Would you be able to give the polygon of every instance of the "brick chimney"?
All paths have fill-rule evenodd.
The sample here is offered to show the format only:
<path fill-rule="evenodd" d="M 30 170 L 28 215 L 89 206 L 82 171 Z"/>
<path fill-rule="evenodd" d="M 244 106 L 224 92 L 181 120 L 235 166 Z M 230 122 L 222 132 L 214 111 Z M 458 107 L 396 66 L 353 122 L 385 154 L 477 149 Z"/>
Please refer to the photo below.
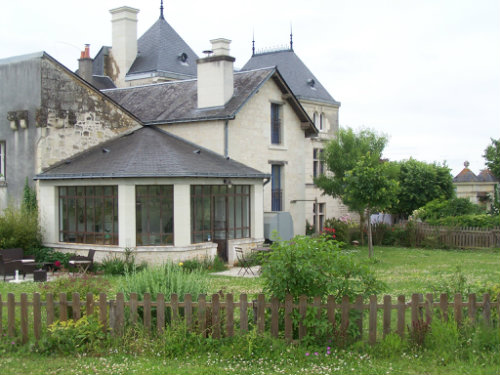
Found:
<path fill-rule="evenodd" d="M 90 46 L 89 44 L 85 44 L 85 49 L 81 53 L 80 59 L 77 61 L 79 61 L 79 65 L 78 74 L 81 78 L 90 83 L 92 83 L 93 69 L 93 61 L 90 57 Z"/>
<path fill-rule="evenodd" d="M 229 55 L 231 41 L 227 39 L 219 38 L 210 41 L 212 45 L 212 55 L 197 60 L 197 82 L 198 108 L 203 108 L 223 106 L 232 98 L 234 90 L 234 80 L 233 76 L 234 72 L 233 66 L 235 59 Z"/>
<path fill-rule="evenodd" d="M 137 14 L 140 10 L 126 6 L 121 7 L 110 10 L 112 17 L 112 48 L 111 53 L 118 67 L 118 72 L 114 75 L 117 77 L 115 84 L 119 87 L 123 87 L 125 84 L 125 76 L 136 58 L 137 54 Z"/>

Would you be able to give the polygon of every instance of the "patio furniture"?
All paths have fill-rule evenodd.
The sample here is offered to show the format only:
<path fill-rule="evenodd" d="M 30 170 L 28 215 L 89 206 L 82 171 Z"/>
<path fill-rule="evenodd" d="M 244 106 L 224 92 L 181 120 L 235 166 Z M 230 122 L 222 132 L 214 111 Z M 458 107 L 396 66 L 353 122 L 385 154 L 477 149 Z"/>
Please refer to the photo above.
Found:
<path fill-rule="evenodd" d="M 87 256 L 83 256 L 77 255 L 71 257 L 68 263 L 72 266 L 76 268 L 77 268 L 79 273 L 85 273 L 92 267 L 95 250 L 89 250 L 88 254 Z"/>
<path fill-rule="evenodd" d="M 37 267 L 34 257 L 30 256 L 24 256 L 24 251 L 20 248 L 13 248 L 9 249 L 0 249 L 0 274 L 3 274 L 4 280 L 5 282 L 7 274 L 14 276 L 16 270 L 23 274 L 23 278 L 25 278 L 27 273 L 32 273 Z"/>
<path fill-rule="evenodd" d="M 238 274 L 239 276 L 242 271 L 243 273 L 242 277 L 243 276 L 248 273 L 249 275 L 250 273 L 255 276 L 255 274 L 251 268 L 249 262 L 245 257 L 245 255 L 241 247 L 234 247 L 235 251 L 238 262 L 238 263 L 241 267 L 239 271 L 238 270 Z"/>

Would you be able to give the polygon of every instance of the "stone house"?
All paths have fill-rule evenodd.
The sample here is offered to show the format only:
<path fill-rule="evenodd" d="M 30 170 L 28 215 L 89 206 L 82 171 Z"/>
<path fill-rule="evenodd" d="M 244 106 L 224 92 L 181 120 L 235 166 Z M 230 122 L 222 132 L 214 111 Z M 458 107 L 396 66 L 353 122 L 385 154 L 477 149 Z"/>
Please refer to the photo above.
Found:
<path fill-rule="evenodd" d="M 311 180 L 323 170 L 320 157 L 324 142 L 334 136 L 338 126 L 339 103 L 334 100 L 290 48 L 284 51 L 254 55 L 241 71 L 235 73 L 229 49 L 230 40 L 213 39 L 211 55 L 200 59 L 165 20 L 162 11 L 158 20 L 141 38 L 137 39 L 137 10 L 127 7 L 111 10 L 113 27 L 113 46 L 103 46 L 93 60 L 87 45 L 81 56 L 77 76 L 44 52 L 0 61 L 0 163 L 3 173 L 0 182 L 0 203 L 4 208 L 9 199 L 19 200 L 26 176 L 37 181 L 41 221 L 47 246 L 72 251 L 96 249 L 98 259 L 128 247 L 137 247 L 139 260 L 156 261 L 218 254 L 230 263 L 234 262 L 234 246 L 252 247 L 264 240 L 265 216 L 272 212 L 288 213 L 293 220 L 293 233 L 304 234 L 306 220 L 320 228 L 326 216 L 339 216 L 347 211 L 340 203 L 322 196 Z"/>
<path fill-rule="evenodd" d="M 455 188 L 457 198 L 467 198 L 473 203 L 480 205 L 489 210 L 494 197 L 494 191 L 499 182 L 493 175 L 489 169 L 484 169 L 477 175 L 469 169 L 469 162 L 464 162 L 464 168 L 458 175 L 453 178 L 453 184 Z"/>

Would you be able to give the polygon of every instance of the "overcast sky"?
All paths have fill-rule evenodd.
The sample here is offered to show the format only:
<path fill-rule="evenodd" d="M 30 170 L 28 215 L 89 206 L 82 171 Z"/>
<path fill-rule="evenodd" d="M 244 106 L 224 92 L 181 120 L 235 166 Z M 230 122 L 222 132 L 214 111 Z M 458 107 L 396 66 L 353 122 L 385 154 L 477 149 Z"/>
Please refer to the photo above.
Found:
<path fill-rule="evenodd" d="M 307 0 L 256 0 L 248 1 L 222 0 L 166 0 L 165 5 L 165 18 L 200 57 L 210 46 L 209 39 L 224 37 L 232 40 L 231 53 L 236 59 L 235 67 L 241 67 L 250 58 L 252 36 L 254 32 L 257 49 L 288 45 L 291 23 L 294 36 L 294 50 L 336 100 L 341 102 L 340 126 L 356 128 L 367 127 L 388 135 L 390 140 L 384 156 L 392 160 L 413 158 L 429 162 L 446 162 L 455 176 L 462 168 L 465 160 L 471 161 L 470 168 L 477 174 L 484 166 L 483 153 L 491 138 L 500 138 L 500 0 Z M 109 9 L 125 5 L 140 9 L 138 31 L 140 37 L 159 17 L 160 0 L 91 0 L 79 1 L 57 0 L 2 1 L 0 16 L 0 58 L 44 50 L 72 70 L 77 68 L 77 59 L 85 43 L 90 43 L 92 58 L 102 45 L 111 45 L 111 26 Z"/>

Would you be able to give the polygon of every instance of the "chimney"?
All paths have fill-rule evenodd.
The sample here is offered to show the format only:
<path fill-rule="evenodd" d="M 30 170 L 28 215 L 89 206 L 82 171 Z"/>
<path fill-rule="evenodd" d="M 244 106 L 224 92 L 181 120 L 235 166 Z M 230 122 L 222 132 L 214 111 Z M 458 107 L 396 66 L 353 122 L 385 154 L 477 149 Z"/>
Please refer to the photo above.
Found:
<path fill-rule="evenodd" d="M 89 44 L 85 44 L 85 49 L 81 53 L 80 59 L 77 61 L 79 61 L 79 65 L 78 74 L 81 78 L 90 83 L 92 83 L 93 69 L 93 61 L 90 57 L 90 46 Z"/>
<path fill-rule="evenodd" d="M 212 55 L 197 60 L 197 82 L 198 108 L 203 108 L 223 106 L 230 100 L 234 91 L 233 64 L 236 58 L 229 56 L 231 40 L 220 38 L 209 41 L 212 43 Z"/>
<path fill-rule="evenodd" d="M 110 10 L 112 17 L 112 50 L 111 52 L 118 67 L 118 71 L 116 75 L 116 80 L 115 84 L 119 87 L 123 87 L 125 83 L 125 76 L 137 56 L 137 14 L 140 10 L 130 7 L 124 6 Z"/>

